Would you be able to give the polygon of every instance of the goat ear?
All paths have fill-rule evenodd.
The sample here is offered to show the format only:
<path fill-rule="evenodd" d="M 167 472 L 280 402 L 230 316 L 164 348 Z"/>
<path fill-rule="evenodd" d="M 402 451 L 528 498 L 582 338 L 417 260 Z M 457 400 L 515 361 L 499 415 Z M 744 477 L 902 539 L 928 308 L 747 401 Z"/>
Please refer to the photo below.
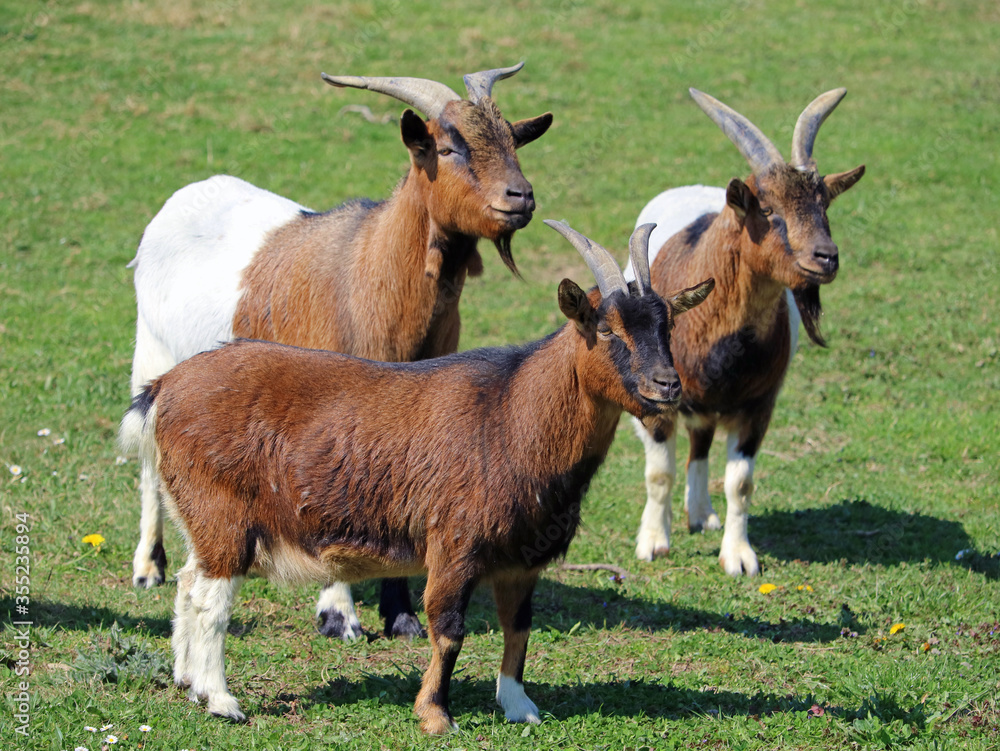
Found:
<path fill-rule="evenodd" d="M 749 187 L 742 181 L 737 178 L 733 178 L 729 183 L 726 190 L 726 200 L 727 204 L 737 215 L 741 221 L 750 213 L 757 201 Z"/>
<path fill-rule="evenodd" d="M 423 119 L 411 109 L 406 109 L 403 113 L 400 120 L 402 140 L 411 153 L 418 164 L 422 164 L 430 155 L 434 153 L 435 143 Z"/>
<path fill-rule="evenodd" d="M 521 120 L 511 124 L 516 149 L 535 140 L 544 134 L 548 129 L 553 121 L 553 117 L 552 113 L 545 113 L 544 115 L 529 119 Z"/>
<path fill-rule="evenodd" d="M 831 201 L 855 185 L 865 173 L 865 164 L 846 172 L 825 176 L 823 179 L 829 192 Z"/>
<path fill-rule="evenodd" d="M 576 283 L 569 279 L 563 279 L 559 286 L 558 293 L 558 300 L 560 309 L 567 318 L 575 323 L 579 331 L 586 336 L 592 335 L 596 328 L 596 318 L 595 311 L 590 302 L 586 293 Z"/>
<path fill-rule="evenodd" d="M 715 286 L 715 282 L 714 278 L 709 278 L 701 283 L 692 287 L 680 290 L 668 296 L 666 300 L 671 307 L 675 315 L 683 313 L 695 307 L 704 301 Z"/>

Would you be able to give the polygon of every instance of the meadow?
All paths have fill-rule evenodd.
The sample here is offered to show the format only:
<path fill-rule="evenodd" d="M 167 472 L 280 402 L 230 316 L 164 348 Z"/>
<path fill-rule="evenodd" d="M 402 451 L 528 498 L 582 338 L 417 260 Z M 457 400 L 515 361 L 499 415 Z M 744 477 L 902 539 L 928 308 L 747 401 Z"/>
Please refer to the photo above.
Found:
<path fill-rule="evenodd" d="M 0 0 L 0 690 L 0 735 L 4 749 L 243 749 L 372 748 L 531 749 L 996 749 L 1000 743 L 1000 241 L 997 227 L 1000 126 L 1000 5 L 972 0 L 783 2 L 706 0 L 513 2 L 362 0 L 346 3 L 228 0 Z M 512 242 L 523 280 L 512 278 L 488 243 L 480 245 L 486 269 L 462 294 L 462 348 L 534 340 L 561 324 L 555 292 L 562 277 L 592 283 L 582 259 L 540 219 L 562 219 L 623 257 L 640 207 L 664 188 L 695 183 L 720 185 L 749 171 L 736 149 L 689 99 L 688 86 L 707 91 L 751 118 L 787 156 L 795 118 L 819 92 L 845 85 L 849 93 L 819 134 L 814 154 L 824 174 L 867 164 L 864 180 L 834 203 L 829 217 L 842 262 L 838 279 L 822 291 L 827 349 L 801 339 L 758 463 L 749 533 L 763 566 L 758 578 L 728 578 L 716 562 L 722 533 L 687 534 L 677 489 L 672 555 L 648 564 L 634 559 L 634 538 L 645 497 L 642 449 L 626 419 L 583 508 L 584 524 L 566 561 L 618 565 L 627 575 L 553 568 L 539 583 L 525 675 L 527 692 L 544 712 L 541 726 L 509 725 L 493 699 L 502 641 L 489 592 L 475 594 L 451 696 L 460 731 L 440 740 L 422 737 L 411 707 L 430 654 L 428 643 L 381 640 L 375 583 L 354 588 L 367 638 L 350 644 L 325 640 L 313 627 L 316 587 L 286 588 L 251 579 L 240 593 L 227 643 L 230 685 L 251 721 L 238 726 L 208 716 L 170 683 L 170 622 L 175 584 L 141 592 L 131 587 L 131 558 L 138 531 L 137 462 L 120 458 L 114 436 L 127 403 L 136 310 L 129 263 L 145 226 L 175 189 L 216 173 L 230 173 L 319 210 L 356 196 L 387 197 L 408 165 L 397 122 L 404 105 L 385 96 L 326 86 L 319 73 L 420 76 L 462 89 L 462 74 L 525 60 L 525 70 L 496 86 L 495 98 L 509 120 L 554 112 L 552 130 L 519 153 L 539 205 L 534 219 Z M 718 440 L 712 461 L 713 501 L 722 515 L 723 448 Z M 171 574 L 182 562 L 182 543 L 172 529 L 166 542 Z M 28 548 L 30 574 L 16 572 L 17 548 Z M 365 104 L 379 123 L 341 108 Z"/>

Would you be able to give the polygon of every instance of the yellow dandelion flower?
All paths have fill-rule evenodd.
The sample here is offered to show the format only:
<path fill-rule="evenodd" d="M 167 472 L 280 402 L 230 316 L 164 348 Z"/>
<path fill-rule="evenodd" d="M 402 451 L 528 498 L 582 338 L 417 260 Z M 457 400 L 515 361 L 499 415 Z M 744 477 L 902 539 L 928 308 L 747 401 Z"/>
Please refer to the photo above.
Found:
<path fill-rule="evenodd" d="M 766 595 L 777 589 L 777 586 L 771 583 L 764 583 L 759 588 L 759 593 Z"/>
<path fill-rule="evenodd" d="M 105 538 L 102 535 L 94 533 L 96 534 L 90 534 L 82 538 L 82 543 L 90 544 L 94 547 L 100 549 L 101 544 L 105 542 Z"/>
<path fill-rule="evenodd" d="M 905 628 L 905 623 L 896 623 L 891 626 L 889 631 L 890 635 L 894 635 L 904 630 Z"/>
<path fill-rule="evenodd" d="M 805 585 L 798 585 L 797 588 L 798 591 L 803 591 L 812 592 L 813 588 L 809 585 L 807 584 L 803 584 Z"/>

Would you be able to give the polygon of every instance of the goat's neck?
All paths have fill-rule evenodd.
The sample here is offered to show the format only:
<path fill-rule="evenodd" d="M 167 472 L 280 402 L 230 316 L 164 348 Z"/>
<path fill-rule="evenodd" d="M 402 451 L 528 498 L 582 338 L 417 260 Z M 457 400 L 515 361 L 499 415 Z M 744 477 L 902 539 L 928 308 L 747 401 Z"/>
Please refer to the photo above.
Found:
<path fill-rule="evenodd" d="M 527 466 L 540 462 L 559 471 L 567 471 L 586 459 L 603 459 L 612 441 L 622 411 L 621 407 L 589 391 L 576 348 L 584 345 L 573 324 L 564 327 L 529 356 L 517 371 L 508 394 L 502 398 L 510 400 L 509 408 L 502 411 L 509 421 L 507 428 L 510 439 L 507 443 L 510 451 Z"/>
<path fill-rule="evenodd" d="M 430 358 L 457 350 L 459 327 L 458 303 L 470 265 L 475 273 L 478 268 L 477 238 L 443 231 L 435 224 L 419 191 L 418 182 L 410 176 L 398 188 L 376 219 L 369 246 L 377 255 L 375 276 L 369 281 L 379 295 L 381 289 L 388 293 L 374 299 L 405 299 L 405 307 L 388 315 L 382 323 L 387 329 L 395 330 L 398 350 L 391 359 L 410 360 Z"/>
<path fill-rule="evenodd" d="M 703 304 L 687 315 L 709 321 L 718 337 L 750 329 L 763 338 L 773 330 L 784 287 L 766 275 L 756 272 L 746 260 L 750 253 L 761 251 L 752 247 L 752 241 L 731 208 L 727 206 L 715 219 L 702 237 L 696 250 L 701 277 L 713 276 L 716 283 L 715 290 Z"/>

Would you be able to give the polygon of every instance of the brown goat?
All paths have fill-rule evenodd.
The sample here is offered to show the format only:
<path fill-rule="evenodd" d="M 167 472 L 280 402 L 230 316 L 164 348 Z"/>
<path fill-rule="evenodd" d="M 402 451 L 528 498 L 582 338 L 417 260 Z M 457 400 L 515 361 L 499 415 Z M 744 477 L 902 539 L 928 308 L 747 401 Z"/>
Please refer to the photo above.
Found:
<path fill-rule="evenodd" d="M 521 65 L 465 76 L 470 99 L 466 101 L 445 85 L 419 78 L 323 77 L 334 86 L 364 88 L 390 95 L 424 111 L 428 122 L 407 108 L 401 119 L 402 140 L 410 152 L 410 170 L 387 201 L 355 200 L 320 214 L 230 176 L 220 176 L 185 187 L 173 195 L 147 227 L 134 260 L 138 318 L 131 387 L 133 395 L 140 394 L 146 383 L 188 357 L 240 336 L 337 351 L 382 361 L 410 361 L 455 352 L 459 337 L 459 298 L 467 275 L 481 273 L 478 238 L 493 240 L 505 264 L 517 273 L 509 245 L 514 232 L 528 225 L 535 207 L 532 186 L 522 175 L 515 149 L 541 136 L 551 124 L 551 114 L 509 124 L 490 97 L 494 83 L 517 72 Z M 140 485 L 142 501 L 141 538 L 134 556 L 134 585 L 151 587 L 164 581 L 166 563 L 156 468 L 142 460 Z M 317 610 L 323 634 L 351 638 L 362 633 L 347 585 L 337 584 L 322 594 Z M 393 581 L 383 591 L 382 609 L 388 632 L 413 636 L 422 631 L 410 604 L 405 581 Z"/>
<path fill-rule="evenodd" d="M 755 458 L 767 429 L 797 337 L 798 317 L 789 307 L 787 289 L 791 290 L 806 331 L 816 344 L 825 345 L 819 330 L 819 285 L 834 281 L 839 265 L 838 246 L 832 241 L 826 212 L 832 200 L 862 178 L 864 166 L 840 174 L 820 176 L 811 153 L 818 128 L 847 92 L 843 89 L 827 92 L 812 102 L 800 116 L 793 135 L 793 161 L 787 165 L 774 145 L 747 119 L 711 97 L 692 89 L 693 98 L 739 148 L 754 170 L 746 182 L 734 178 L 725 190 L 694 186 L 669 190 L 652 200 L 640 214 L 637 224 L 658 223 L 653 241 L 652 282 L 656 290 L 678 287 L 706 276 L 715 277 L 719 291 L 707 303 L 678 323 L 671 343 L 684 394 L 680 413 L 691 438 L 685 504 L 691 531 L 721 527 L 708 493 L 708 455 L 717 424 L 728 432 L 728 453 L 725 483 L 727 510 L 719 561 L 730 575 L 756 574 L 760 566 L 746 534 Z M 636 556 L 646 560 L 668 553 L 671 521 L 670 495 L 676 473 L 675 419 L 659 417 L 644 421 L 639 433 L 646 447 L 647 500 L 637 540 Z"/>
<path fill-rule="evenodd" d="M 674 412 L 681 386 L 671 361 L 669 339 L 675 316 L 701 302 L 712 289 L 711 280 L 663 299 L 652 290 L 646 260 L 649 226 L 634 232 L 630 252 L 639 278 L 630 290 L 611 254 L 561 223 L 551 222 L 586 258 L 601 291 L 587 294 L 568 278 L 559 285 L 559 307 L 571 322 L 543 340 L 525 346 L 476 350 L 419 363 L 389 364 L 264 342 L 242 341 L 190 358 L 147 386 L 134 400 L 122 423 L 122 439 L 159 466 L 164 496 L 188 544 L 189 558 L 179 577 L 173 640 L 175 680 L 216 714 L 236 720 L 245 719 L 224 680 L 224 641 L 232 603 L 243 577 L 252 572 L 282 580 L 345 581 L 428 572 L 424 600 L 433 654 L 414 708 L 426 733 L 442 733 L 456 727 L 448 706 L 449 681 L 464 638 L 464 612 L 477 583 L 491 583 L 505 640 L 496 696 L 509 720 L 539 722 L 539 710 L 524 693 L 523 671 L 531 619 L 531 597 L 538 575 L 552 559 L 564 555 L 579 523 L 581 499 L 611 444 L 622 409 L 645 419 Z"/>

